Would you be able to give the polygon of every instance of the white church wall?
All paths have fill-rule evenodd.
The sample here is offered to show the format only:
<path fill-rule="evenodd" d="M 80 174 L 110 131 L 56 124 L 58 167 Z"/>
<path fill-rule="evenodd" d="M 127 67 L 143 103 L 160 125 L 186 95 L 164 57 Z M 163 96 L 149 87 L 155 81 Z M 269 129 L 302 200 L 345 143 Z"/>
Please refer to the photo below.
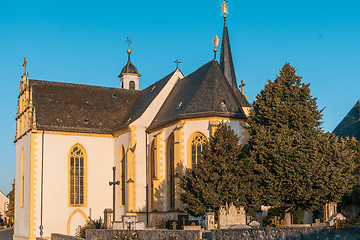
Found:
<path fill-rule="evenodd" d="M 151 143 L 146 132 L 147 127 L 149 126 L 158 112 L 171 91 L 178 80 L 184 77 L 180 71 L 176 70 L 173 75 L 157 96 L 148 107 L 146 111 L 135 121 L 131 125 L 136 127 L 136 142 L 137 142 L 135 154 L 135 174 L 136 178 L 135 183 L 135 209 L 137 212 L 141 212 L 145 213 L 147 211 L 146 206 L 146 186 L 147 182 L 146 179 L 149 173 L 143 170 L 147 169 L 149 162 L 147 162 L 148 157 L 147 153 L 148 147 Z M 143 220 L 145 218 L 143 214 L 140 218 Z"/>
<path fill-rule="evenodd" d="M 108 185 L 112 178 L 112 170 L 114 159 L 114 139 L 111 137 L 104 137 L 92 135 L 86 135 L 51 134 L 45 133 L 44 142 L 44 159 L 43 164 L 44 168 L 43 175 L 44 181 L 43 190 L 44 194 L 43 199 L 43 215 L 44 237 L 49 237 L 54 232 L 66 234 L 70 233 L 73 234 L 79 225 L 83 225 L 91 210 L 91 218 L 96 219 L 103 216 L 104 208 L 112 208 L 112 188 Z M 69 190 L 68 181 L 69 175 L 68 170 L 69 152 L 75 144 L 79 144 L 85 149 L 87 156 L 87 205 L 79 207 L 69 206 L 68 192 Z M 36 220 L 36 228 L 39 229 L 40 223 L 40 214 L 41 194 L 37 194 L 36 212 L 38 216 Z M 39 152 L 41 152 L 41 141 L 38 142 Z M 38 134 L 38 139 L 41 140 L 41 134 Z M 38 176 L 38 182 L 42 176 Z M 41 159 L 40 154 L 37 158 Z"/>
<path fill-rule="evenodd" d="M 29 237 L 30 209 L 30 148 L 30 133 L 15 143 L 15 148 L 15 221 L 14 238 L 15 240 L 20 239 L 24 239 L 24 237 Z M 21 152 L 24 148 L 24 202 L 23 207 L 20 207 L 21 178 Z"/>

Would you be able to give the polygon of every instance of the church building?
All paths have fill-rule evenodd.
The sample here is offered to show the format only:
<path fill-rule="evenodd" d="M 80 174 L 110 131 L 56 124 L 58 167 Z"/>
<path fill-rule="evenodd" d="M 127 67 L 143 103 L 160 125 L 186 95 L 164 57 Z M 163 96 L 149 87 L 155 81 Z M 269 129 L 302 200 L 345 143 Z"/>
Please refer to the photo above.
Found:
<path fill-rule="evenodd" d="M 15 171 L 16 191 L 14 240 L 27 239 L 32 240 L 38 237 L 50 238 L 51 233 L 74 235 L 78 226 L 83 225 L 89 218 L 96 219 L 103 216 L 104 209 L 113 207 L 113 188 L 109 186 L 115 168 L 116 189 L 115 194 L 115 220 L 120 221 L 122 216 L 135 216 L 149 227 L 153 226 L 161 217 L 177 217 L 184 209 L 180 199 L 179 174 L 186 168 L 192 168 L 197 162 L 204 144 L 216 130 L 219 123 L 224 121 L 233 129 L 243 144 L 248 140 L 247 122 L 250 106 L 246 96 L 238 88 L 232 57 L 228 28 L 226 24 L 227 6 L 224 1 L 223 6 L 224 25 L 221 48 L 220 65 L 215 57 L 192 73 L 186 76 L 178 68 L 143 90 L 139 89 L 141 66 L 136 67 L 132 62 L 131 49 L 127 50 L 128 60 L 119 75 L 119 88 L 105 87 L 37 80 L 29 78 L 24 60 L 24 70 L 21 81 L 16 120 L 15 153 Z"/>

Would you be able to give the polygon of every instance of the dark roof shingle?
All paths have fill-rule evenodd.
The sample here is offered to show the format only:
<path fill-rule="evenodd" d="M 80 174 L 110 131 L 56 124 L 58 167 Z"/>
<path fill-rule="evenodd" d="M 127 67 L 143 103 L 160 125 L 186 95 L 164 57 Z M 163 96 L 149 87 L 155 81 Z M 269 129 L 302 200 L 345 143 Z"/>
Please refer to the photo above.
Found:
<path fill-rule="evenodd" d="M 200 117 L 215 116 L 224 117 L 247 118 L 243 112 L 241 102 L 222 72 L 218 63 L 216 60 L 212 60 L 195 71 L 186 77 L 178 81 L 167 98 L 153 121 L 147 130 L 152 130 L 158 127 L 176 120 Z"/>
<path fill-rule="evenodd" d="M 36 112 L 36 128 L 42 130 L 67 131 L 73 132 L 96 133 L 113 133 L 113 127 L 123 122 L 134 104 L 141 91 L 104 87 L 55 82 L 35 80 L 30 80 L 30 84 L 33 92 L 33 102 Z"/>

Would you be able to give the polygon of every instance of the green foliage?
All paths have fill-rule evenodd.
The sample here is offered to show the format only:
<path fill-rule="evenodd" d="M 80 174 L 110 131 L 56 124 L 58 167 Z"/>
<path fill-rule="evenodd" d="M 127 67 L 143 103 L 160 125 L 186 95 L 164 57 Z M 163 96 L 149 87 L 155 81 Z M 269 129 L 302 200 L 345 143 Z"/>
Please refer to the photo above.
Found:
<path fill-rule="evenodd" d="M 173 218 L 169 217 L 164 217 L 166 218 L 161 218 L 156 224 L 156 229 L 167 229 L 168 223 L 169 221 L 174 220 Z"/>
<path fill-rule="evenodd" d="M 317 110 L 316 99 L 310 95 L 309 84 L 301 83 L 301 77 L 296 75 L 296 71 L 290 64 L 286 63 L 275 80 L 269 82 L 257 97 L 249 117 L 250 133 L 251 137 L 248 143 L 244 147 L 241 156 L 244 162 L 254 163 L 258 171 L 253 172 L 258 176 L 253 178 L 259 183 L 259 190 L 262 196 L 261 203 L 265 205 L 279 207 L 293 211 L 297 209 L 307 210 L 315 208 L 327 201 L 338 201 L 352 185 L 352 172 L 354 168 L 352 152 L 347 150 L 346 145 L 331 134 L 324 134 L 321 128 L 322 111 Z"/>
<path fill-rule="evenodd" d="M 253 164 L 250 162 L 239 161 L 239 155 L 241 151 L 241 145 L 239 145 L 239 138 L 230 127 L 225 124 L 221 123 L 214 135 L 204 147 L 200 159 L 200 163 L 196 165 L 193 169 L 187 169 L 185 175 L 180 178 L 180 186 L 185 191 L 181 194 L 181 198 L 185 206 L 186 212 L 194 216 L 203 216 L 208 209 L 217 212 L 221 206 L 232 203 L 237 206 L 241 205 L 247 207 L 255 201 L 257 192 L 252 190 L 257 188 L 255 183 L 254 185 L 252 170 Z"/>
<path fill-rule="evenodd" d="M 13 226 L 14 221 L 15 209 L 15 178 L 12 185 L 12 190 L 9 192 L 7 196 L 9 200 L 8 206 L 7 207 L 7 211 L 5 211 L 5 215 L 7 219 L 7 221 L 5 221 L 5 225 L 9 227 L 12 226 Z"/>
<path fill-rule="evenodd" d="M 95 220 L 91 220 L 90 218 L 89 222 L 88 220 L 84 226 L 79 226 L 76 230 L 76 236 L 83 238 L 87 237 L 86 236 L 86 230 L 91 229 L 104 229 L 103 220 L 102 222 L 101 216 L 99 219 Z"/>

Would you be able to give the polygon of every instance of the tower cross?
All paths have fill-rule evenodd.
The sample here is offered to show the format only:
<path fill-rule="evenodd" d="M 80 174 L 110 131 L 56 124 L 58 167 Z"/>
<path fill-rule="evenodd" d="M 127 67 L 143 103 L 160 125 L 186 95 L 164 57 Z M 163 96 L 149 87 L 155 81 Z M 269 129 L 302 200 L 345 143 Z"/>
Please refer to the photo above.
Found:
<path fill-rule="evenodd" d="M 120 181 L 115 181 L 116 175 L 116 167 L 113 167 L 113 181 L 108 183 L 110 184 L 108 185 L 113 186 L 113 221 L 115 221 L 115 199 L 116 185 L 120 185 Z"/>
<path fill-rule="evenodd" d="M 130 34 L 125 40 L 125 41 L 128 45 L 129 49 L 130 48 L 133 42 L 133 41 L 130 36 Z"/>
<path fill-rule="evenodd" d="M 239 86 L 241 89 L 241 93 L 244 94 L 244 86 L 246 86 L 246 85 L 242 79 L 241 81 L 241 85 Z"/>
<path fill-rule="evenodd" d="M 181 63 L 177 58 L 176 61 L 173 62 L 177 64 L 177 70 L 179 67 L 179 63 Z"/>

